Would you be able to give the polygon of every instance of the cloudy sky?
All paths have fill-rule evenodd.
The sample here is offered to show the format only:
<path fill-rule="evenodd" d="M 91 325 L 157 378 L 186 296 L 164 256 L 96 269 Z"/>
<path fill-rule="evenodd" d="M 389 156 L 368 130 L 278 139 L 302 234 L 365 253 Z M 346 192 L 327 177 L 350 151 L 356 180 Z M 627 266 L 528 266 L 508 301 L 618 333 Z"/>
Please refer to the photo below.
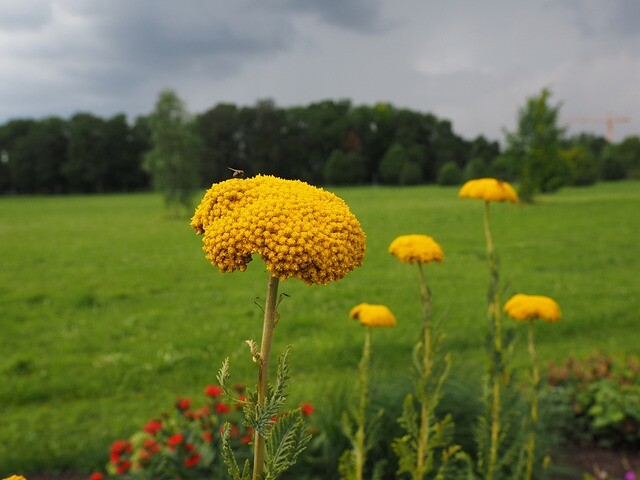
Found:
<path fill-rule="evenodd" d="M 149 113 L 161 88 L 174 88 L 192 113 L 200 113 L 223 101 L 249 106 L 258 99 L 271 98 L 280 106 L 301 105 L 324 99 L 350 99 L 357 104 L 372 104 L 382 101 L 451 119 L 455 131 L 468 139 L 480 134 L 502 141 L 504 128 L 515 129 L 516 109 L 545 86 L 553 90 L 552 102 L 562 102 L 561 116 L 571 123 L 571 131 L 584 130 L 604 135 L 607 115 L 628 119 L 615 124 L 615 140 L 640 133 L 640 0 L 172 0 L 0 0 L 0 123 L 19 117 L 67 116 L 82 110 L 106 117 L 123 111 L 132 116 Z"/>

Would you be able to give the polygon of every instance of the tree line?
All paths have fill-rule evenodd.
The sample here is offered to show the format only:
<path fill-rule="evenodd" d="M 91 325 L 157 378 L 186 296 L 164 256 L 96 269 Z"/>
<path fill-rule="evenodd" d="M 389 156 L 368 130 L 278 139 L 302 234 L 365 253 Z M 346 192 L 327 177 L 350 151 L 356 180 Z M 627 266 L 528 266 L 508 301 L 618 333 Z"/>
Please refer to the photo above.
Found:
<path fill-rule="evenodd" d="M 352 185 L 376 183 L 398 185 L 429 183 L 452 184 L 482 176 L 493 176 L 513 181 L 531 180 L 533 191 L 549 191 L 567 184 L 589 184 L 601 179 L 615 179 L 638 175 L 640 171 L 640 137 L 630 137 L 617 144 L 610 144 L 602 137 L 585 134 L 568 138 L 557 124 L 559 106 L 550 105 L 548 90 L 529 99 L 519 113 L 517 130 L 506 134 L 505 148 L 481 135 L 469 141 L 454 133 L 451 122 L 429 114 L 381 103 L 373 105 L 354 105 L 350 100 L 326 100 L 302 106 L 282 108 L 270 100 L 262 100 L 248 107 L 223 102 L 200 114 L 190 116 L 174 91 L 167 90 L 160 93 L 154 111 L 129 121 L 123 113 L 104 119 L 89 113 L 77 113 L 69 118 L 13 119 L 0 126 L 0 193 L 36 194 L 114 192 L 145 190 L 155 187 L 165 192 L 175 181 L 181 185 L 172 194 L 179 197 L 184 186 L 197 189 L 230 177 L 229 167 L 243 170 L 247 176 L 260 173 L 301 180 L 318 185 Z"/>

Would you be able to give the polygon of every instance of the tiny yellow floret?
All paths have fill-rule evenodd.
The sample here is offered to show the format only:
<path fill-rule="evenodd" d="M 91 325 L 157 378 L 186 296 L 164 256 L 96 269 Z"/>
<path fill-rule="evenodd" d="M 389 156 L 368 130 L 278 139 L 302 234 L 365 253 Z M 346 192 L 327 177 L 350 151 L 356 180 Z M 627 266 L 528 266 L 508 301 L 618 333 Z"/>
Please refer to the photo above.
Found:
<path fill-rule="evenodd" d="M 562 315 L 559 306 L 554 300 L 547 296 L 535 295 L 516 294 L 505 304 L 504 311 L 515 320 L 524 321 L 535 319 L 541 319 L 548 322 L 556 322 L 560 320 Z"/>
<path fill-rule="evenodd" d="M 259 254 L 273 276 L 283 280 L 293 277 L 301 280 L 308 284 L 325 284 L 343 277 L 357 266 L 361 266 L 365 253 L 366 239 L 360 224 L 343 200 L 331 193 L 297 180 L 287 180 L 271 176 L 259 175 L 248 179 L 231 179 L 213 185 L 205 194 L 191 220 L 191 225 L 198 234 L 203 234 L 203 248 L 209 261 L 223 272 L 244 271 L 254 254 Z"/>
<path fill-rule="evenodd" d="M 352 320 L 358 320 L 361 325 L 369 327 L 390 327 L 395 326 L 397 322 L 395 317 L 387 306 L 363 303 L 352 308 L 349 315 Z"/>
<path fill-rule="evenodd" d="M 467 181 L 462 187 L 459 192 L 459 198 L 483 199 L 486 202 L 505 202 L 518 203 L 518 196 L 516 191 L 509 183 L 493 178 L 483 178 Z"/>
<path fill-rule="evenodd" d="M 441 247 L 432 237 L 425 235 L 413 234 L 400 236 L 393 240 L 389 248 L 389 252 L 398 258 L 402 263 L 412 263 L 417 262 L 423 264 L 429 263 L 435 261 L 441 263 L 443 258 L 443 252 Z"/>

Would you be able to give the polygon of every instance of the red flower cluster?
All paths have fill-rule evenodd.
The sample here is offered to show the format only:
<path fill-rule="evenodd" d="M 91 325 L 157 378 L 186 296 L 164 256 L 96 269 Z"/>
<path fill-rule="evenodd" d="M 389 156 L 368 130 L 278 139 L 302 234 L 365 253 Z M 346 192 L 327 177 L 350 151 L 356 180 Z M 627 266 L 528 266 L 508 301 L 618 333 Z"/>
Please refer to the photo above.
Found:
<path fill-rule="evenodd" d="M 176 406 L 179 410 L 183 411 L 188 410 L 191 404 L 191 402 L 190 398 L 186 397 L 184 398 L 178 398 L 176 402 Z"/>
<path fill-rule="evenodd" d="M 117 474 L 122 474 L 126 472 L 131 468 L 132 464 L 128 457 L 132 453 L 133 447 L 131 442 L 126 440 L 117 440 L 111 445 L 110 454 L 110 462 L 115 466 Z"/>
<path fill-rule="evenodd" d="M 109 478 L 123 480 L 136 476 L 136 471 L 143 470 L 145 478 L 153 478 L 157 475 L 166 474 L 165 470 L 155 471 L 160 468 L 165 469 L 167 464 L 163 461 L 153 461 L 155 455 L 172 457 L 171 464 L 176 471 L 170 474 L 176 478 L 190 478 L 197 472 L 187 473 L 192 469 L 198 468 L 197 474 L 207 474 L 226 470 L 219 460 L 220 437 L 226 423 L 230 424 L 230 437 L 232 449 L 249 459 L 251 453 L 247 446 L 253 442 L 254 430 L 242 425 L 240 411 L 247 400 L 244 394 L 244 386 L 239 385 L 234 387 L 237 402 L 230 404 L 222 401 L 223 389 L 215 385 L 207 385 L 204 390 L 207 401 L 202 407 L 193 409 L 190 397 L 178 397 L 175 403 L 173 413 L 166 413 L 157 418 L 150 419 L 142 428 L 143 434 L 138 433 L 130 440 L 116 440 L 111 446 L 110 451 Z M 314 411 L 312 404 L 304 402 L 298 407 L 306 417 Z M 88 480 L 105 480 L 105 475 L 95 471 Z M 212 458 L 221 464 L 212 464 Z"/>
<path fill-rule="evenodd" d="M 219 396 L 223 393 L 223 389 L 221 387 L 213 385 L 208 385 L 205 389 L 205 394 L 211 398 L 215 398 Z"/>
<path fill-rule="evenodd" d="M 311 403 L 307 402 L 302 402 L 300 405 L 300 409 L 303 415 L 308 416 L 309 416 L 313 413 L 315 409 Z"/>
<path fill-rule="evenodd" d="M 143 430 L 151 435 L 155 435 L 162 427 L 162 422 L 158 420 L 152 419 L 143 427 Z"/>

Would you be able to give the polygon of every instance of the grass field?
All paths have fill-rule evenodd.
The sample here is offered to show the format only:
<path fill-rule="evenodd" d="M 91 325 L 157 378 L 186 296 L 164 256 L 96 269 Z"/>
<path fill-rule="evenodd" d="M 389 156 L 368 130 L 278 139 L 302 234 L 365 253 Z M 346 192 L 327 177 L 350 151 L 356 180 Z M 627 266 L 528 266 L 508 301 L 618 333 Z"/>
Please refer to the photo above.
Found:
<path fill-rule="evenodd" d="M 257 258 L 245 273 L 221 274 L 205 260 L 200 239 L 188 226 L 188 219 L 178 221 L 165 218 L 160 197 L 154 194 L 135 195 L 0 198 L 0 477 L 18 471 L 90 470 L 106 463 L 108 446 L 115 438 L 129 436 L 151 417 L 168 408 L 179 394 L 200 398 L 204 386 L 215 381 L 215 374 L 225 356 L 230 356 L 235 381 L 254 383 L 254 372 L 244 339 L 259 339 L 262 313 L 253 300 L 264 297 L 266 282 L 264 266 Z M 362 343 L 362 330 L 347 318 L 350 307 L 362 302 L 387 304 L 398 317 L 398 328 L 374 332 L 373 351 L 377 379 L 402 383 L 410 373 L 410 351 L 420 329 L 420 304 L 416 268 L 402 264 L 386 252 L 390 242 L 400 234 L 423 233 L 433 236 L 445 249 L 444 263 L 426 267 L 437 317 L 442 317 L 446 349 L 454 353 L 454 378 L 476 378 L 483 373 L 487 276 L 481 202 L 457 199 L 457 188 L 423 187 L 402 188 L 365 187 L 333 190 L 348 202 L 367 234 L 366 264 L 335 284 L 310 287 L 292 279 L 281 284 L 281 291 L 289 294 L 280 307 L 281 320 L 276 331 L 274 350 L 293 344 L 291 401 L 322 403 L 336 385 L 354 378 Z M 500 258 L 505 300 L 516 292 L 546 294 L 558 300 L 565 316 L 559 324 L 540 324 L 536 334 L 542 361 L 585 355 L 598 348 L 614 354 L 637 353 L 640 339 L 640 182 L 622 182 L 568 190 L 541 197 L 535 206 L 492 205 L 492 230 Z M 521 337 L 515 351 L 525 350 Z M 525 351 L 515 362 L 526 361 Z"/>

